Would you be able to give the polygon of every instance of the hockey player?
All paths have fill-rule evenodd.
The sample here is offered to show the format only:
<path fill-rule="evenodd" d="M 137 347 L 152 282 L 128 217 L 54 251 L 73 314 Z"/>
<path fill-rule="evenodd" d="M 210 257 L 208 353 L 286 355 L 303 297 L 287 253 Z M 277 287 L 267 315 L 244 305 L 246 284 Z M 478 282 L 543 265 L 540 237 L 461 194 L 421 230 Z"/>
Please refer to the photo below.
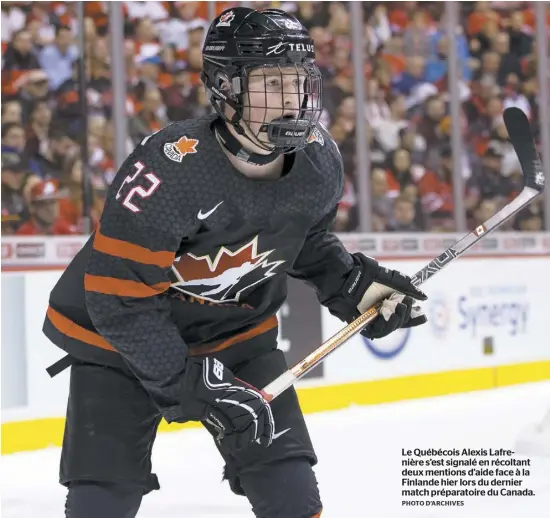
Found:
<path fill-rule="evenodd" d="M 386 286 L 397 292 L 385 300 L 381 315 L 363 331 L 370 338 L 383 337 L 398 328 L 424 323 L 424 315 L 412 302 L 426 298 L 404 274 L 381 267 L 373 258 L 348 253 L 338 239 L 328 231 L 344 186 L 341 154 L 319 122 L 322 94 L 321 76 L 314 62 L 314 45 L 303 25 L 281 10 L 228 9 L 212 23 L 205 40 L 203 81 L 216 114 L 201 119 L 177 122 L 144 139 L 122 165 L 112 185 L 99 226 L 52 291 L 43 332 L 69 355 L 50 368 L 51 375 L 71 365 L 70 390 L 59 480 L 68 487 L 67 518 L 131 518 L 137 515 L 143 495 L 160 486 L 151 471 L 151 450 L 161 417 L 170 422 L 201 421 L 225 460 L 225 475 L 235 493 L 247 496 L 257 518 L 309 518 L 321 516 L 322 507 L 312 466 L 317 461 L 294 390 L 288 390 L 270 404 L 259 390 L 287 369 L 283 353 L 277 349 L 277 312 L 286 298 L 286 275 L 303 280 L 315 290 L 321 303 L 342 320 L 351 322 L 377 300 Z"/>

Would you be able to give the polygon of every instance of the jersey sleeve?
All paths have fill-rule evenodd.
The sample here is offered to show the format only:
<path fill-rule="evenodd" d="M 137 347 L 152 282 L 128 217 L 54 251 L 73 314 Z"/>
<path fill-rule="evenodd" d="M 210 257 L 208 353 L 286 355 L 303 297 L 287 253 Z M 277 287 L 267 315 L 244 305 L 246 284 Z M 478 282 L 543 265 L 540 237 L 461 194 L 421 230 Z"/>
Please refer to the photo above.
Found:
<path fill-rule="evenodd" d="M 190 233 L 190 228 L 182 164 L 177 171 L 165 160 L 154 137 L 145 144 L 138 146 L 121 167 L 114 180 L 97 230 L 93 240 L 93 249 L 86 270 L 84 282 L 87 308 L 95 328 L 123 357 L 126 363 L 140 380 L 168 421 L 178 420 L 180 413 L 181 378 L 185 368 L 188 349 L 171 318 L 167 291 L 170 286 L 169 271 L 182 241 Z"/>
<path fill-rule="evenodd" d="M 333 297 L 340 293 L 348 276 L 355 265 L 353 257 L 345 248 L 339 238 L 331 232 L 330 228 L 335 218 L 338 209 L 338 205 L 344 193 L 344 175 L 342 158 L 337 146 L 326 129 L 321 125 L 317 126 L 323 137 L 326 150 L 324 157 L 324 161 L 334 184 L 333 194 L 327 213 L 309 230 L 301 250 L 288 274 L 303 281 L 315 290 L 319 299 L 322 304 Z"/>
<path fill-rule="evenodd" d="M 337 205 L 329 213 L 310 229 L 301 250 L 290 271 L 289 275 L 303 281 L 316 291 L 319 301 L 323 304 L 334 296 L 339 294 L 355 264 L 352 256 L 345 248 L 339 238 L 330 231 L 330 227 L 335 217 L 337 210 Z"/>

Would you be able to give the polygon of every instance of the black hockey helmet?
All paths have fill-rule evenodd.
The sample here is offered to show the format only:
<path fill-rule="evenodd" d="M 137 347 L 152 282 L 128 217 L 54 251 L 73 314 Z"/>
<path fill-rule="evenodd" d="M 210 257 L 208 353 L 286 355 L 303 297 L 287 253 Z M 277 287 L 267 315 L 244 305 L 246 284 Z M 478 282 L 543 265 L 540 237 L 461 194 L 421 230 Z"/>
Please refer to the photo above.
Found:
<path fill-rule="evenodd" d="M 209 99 L 217 113 L 239 133 L 264 149 L 278 154 L 292 152 L 305 147 L 319 119 L 322 109 L 322 77 L 314 61 L 315 57 L 314 43 L 307 31 L 296 18 L 281 10 L 275 9 L 256 10 L 244 7 L 237 7 L 225 11 L 213 21 L 208 31 L 203 48 L 203 70 L 201 78 L 206 88 Z M 225 105 L 231 106 L 235 113 L 230 117 L 226 114 Z M 251 139 L 244 131 L 246 126 L 258 141 Z M 249 114 L 245 114 L 245 108 L 249 108 Z"/>

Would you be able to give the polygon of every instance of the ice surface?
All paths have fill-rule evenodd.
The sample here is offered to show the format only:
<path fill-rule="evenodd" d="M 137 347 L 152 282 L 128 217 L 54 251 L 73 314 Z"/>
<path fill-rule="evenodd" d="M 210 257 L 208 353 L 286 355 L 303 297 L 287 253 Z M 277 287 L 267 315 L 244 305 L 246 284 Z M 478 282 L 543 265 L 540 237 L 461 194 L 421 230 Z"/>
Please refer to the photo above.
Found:
<path fill-rule="evenodd" d="M 472 518 L 550 518 L 550 459 L 532 459 L 531 475 L 523 484 L 537 492 L 535 497 L 488 497 L 466 498 L 464 508 L 414 508 L 401 506 L 401 449 L 428 448 L 513 448 L 518 435 L 523 428 L 540 420 L 550 405 L 550 381 L 486 391 L 368 407 L 360 407 L 308 416 L 307 420 L 320 462 L 316 469 L 324 504 L 323 518 L 467 517 Z M 200 429 L 159 435 L 154 451 L 153 464 L 162 488 L 144 498 L 139 518 L 244 518 L 253 516 L 245 499 L 232 494 L 226 483 L 221 483 L 222 462 L 208 435 Z M 11 455 L 2 457 L 2 517 L 7 518 L 60 518 L 63 514 L 65 489 L 57 484 L 59 448 Z"/>

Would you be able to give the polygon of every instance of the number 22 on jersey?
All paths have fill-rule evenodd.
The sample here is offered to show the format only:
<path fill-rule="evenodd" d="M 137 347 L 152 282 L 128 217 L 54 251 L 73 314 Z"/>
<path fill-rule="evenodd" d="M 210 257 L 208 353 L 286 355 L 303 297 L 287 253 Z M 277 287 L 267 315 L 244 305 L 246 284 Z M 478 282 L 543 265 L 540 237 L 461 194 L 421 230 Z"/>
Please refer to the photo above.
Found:
<path fill-rule="evenodd" d="M 123 198 L 122 205 L 129 210 L 135 213 L 142 211 L 137 204 L 138 200 L 135 197 L 143 199 L 151 196 L 160 185 L 161 181 L 153 172 L 143 174 L 144 178 L 150 182 L 150 186 L 146 188 L 142 186 L 133 186 Z M 122 196 L 121 192 L 126 185 L 134 182 L 147 166 L 139 161 L 134 164 L 136 171 L 134 175 L 129 175 L 125 178 L 116 195 L 116 199 L 119 200 Z"/>

